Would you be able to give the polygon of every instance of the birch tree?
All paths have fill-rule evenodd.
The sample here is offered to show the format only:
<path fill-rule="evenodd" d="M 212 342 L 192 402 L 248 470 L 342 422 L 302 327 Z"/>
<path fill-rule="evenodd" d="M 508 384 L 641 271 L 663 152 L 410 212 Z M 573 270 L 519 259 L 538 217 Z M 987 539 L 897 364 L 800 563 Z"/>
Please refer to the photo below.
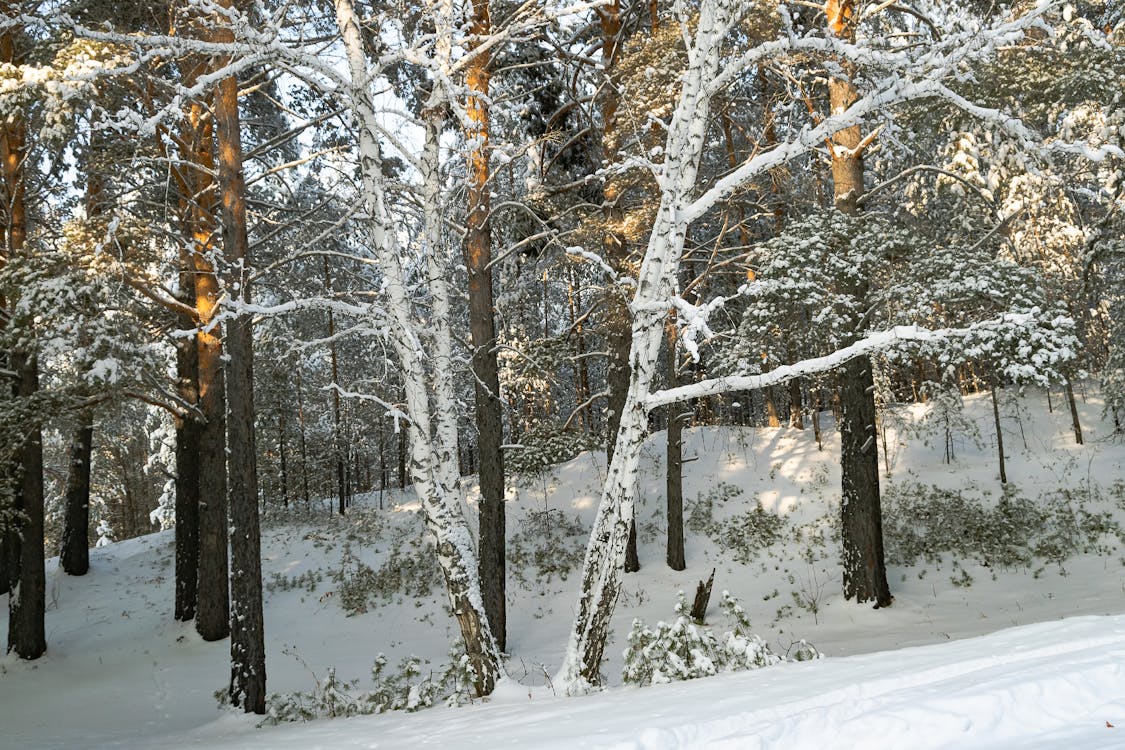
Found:
<path fill-rule="evenodd" d="M 649 163 L 660 189 L 660 205 L 640 268 L 632 301 L 631 381 L 616 445 L 586 553 L 574 627 L 556 684 L 573 693 L 600 681 L 600 665 L 618 592 L 636 487 L 636 477 L 649 409 L 687 398 L 783 383 L 797 376 L 833 369 L 904 337 L 946 337 L 953 332 L 906 329 L 871 334 L 828 356 L 781 367 L 765 375 L 714 379 L 652 395 L 650 386 L 660 344 L 662 315 L 671 307 L 681 314 L 681 340 L 690 353 L 710 331 L 706 320 L 722 299 L 691 306 L 677 296 L 676 279 L 688 228 L 741 186 L 768 170 L 815 148 L 837 133 L 860 124 L 863 119 L 907 102 L 942 101 L 1022 136 L 1029 145 L 1038 141 L 1034 133 L 1007 114 L 971 101 L 956 91 L 957 82 L 974 62 L 991 58 L 1000 46 L 1027 43 L 1027 29 L 1045 30 L 1042 18 L 1052 5 L 1044 1 L 1025 14 L 983 27 L 973 19 L 959 17 L 942 39 L 931 45 L 878 45 L 845 39 L 820 31 L 798 34 L 781 5 L 782 32 L 777 38 L 752 40 L 752 46 L 742 50 L 728 37 L 746 12 L 770 13 L 769 4 L 747 8 L 730 0 L 703 0 L 697 10 L 683 2 L 674 7 L 686 39 L 688 64 L 683 73 L 678 103 L 666 126 L 666 141 L 658 163 Z M 709 185 L 698 185 L 700 157 L 707 142 L 709 106 L 714 95 L 760 62 L 791 53 L 818 56 L 865 68 L 866 75 L 854 98 L 829 115 L 756 154 Z"/>

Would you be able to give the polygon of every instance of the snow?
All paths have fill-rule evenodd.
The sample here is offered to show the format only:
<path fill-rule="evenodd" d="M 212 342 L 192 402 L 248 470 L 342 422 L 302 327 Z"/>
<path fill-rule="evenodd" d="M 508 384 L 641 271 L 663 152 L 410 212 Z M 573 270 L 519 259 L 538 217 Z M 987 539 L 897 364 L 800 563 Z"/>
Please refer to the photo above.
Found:
<path fill-rule="evenodd" d="M 509 579 L 510 676 L 484 705 L 256 728 L 256 719 L 219 710 L 211 693 L 227 687 L 229 642 L 204 643 L 189 624 L 172 622 L 172 533 L 163 532 L 91 550 L 91 574 L 69 578 L 48 561 L 47 656 L 35 662 L 0 657 L 1 748 L 97 748 L 600 747 L 659 749 L 681 747 L 1125 748 L 1125 577 L 1120 544 L 1110 555 L 1086 554 L 1039 570 L 990 568 L 965 560 L 972 586 L 955 585 L 949 565 L 890 566 L 894 606 L 880 611 L 841 600 L 833 542 L 807 564 L 803 546 L 790 536 L 741 565 L 700 533 L 686 532 L 687 571 L 675 573 L 662 564 L 663 436 L 658 433 L 643 446 L 638 506 L 642 571 L 625 577 L 604 670 L 613 688 L 581 699 L 556 697 L 546 679 L 563 660 L 579 574 Z M 427 596 L 394 595 L 349 618 L 330 574 L 340 569 L 344 537 L 352 533 L 353 554 L 377 570 L 398 534 L 409 545 L 421 529 L 415 498 L 395 491 L 360 499 L 382 526 L 374 532 L 360 518 L 332 519 L 328 501 L 313 519 L 267 517 L 263 527 L 269 691 L 311 690 L 314 678 L 334 666 L 340 679 L 369 684 L 370 665 L 381 652 L 392 666 L 413 652 L 439 670 L 457 633 L 439 586 Z M 715 506 L 716 516 L 744 511 L 755 499 L 796 526 L 815 523 L 838 504 L 838 450 L 829 414 L 822 414 L 826 450 L 818 451 L 810 429 L 703 428 L 686 431 L 685 506 L 721 481 L 743 487 L 745 495 Z M 727 589 L 742 602 L 757 634 L 778 654 L 803 637 L 827 655 L 822 660 L 640 689 L 620 686 L 622 655 L 631 621 L 669 619 L 679 590 L 690 591 L 716 567 L 716 592 Z M 1125 477 L 1125 447 L 1111 439 L 1098 396 L 1077 388 L 1087 446 L 1075 446 L 1064 404 L 1055 393 L 1055 413 L 1047 413 L 1045 393 L 1031 388 L 1017 406 L 1002 398 L 1009 477 L 1029 498 L 1062 486 L 1075 490 L 1092 481 L 1106 488 Z M 957 434 L 957 462 L 942 465 L 943 441 L 890 434 L 894 486 L 914 482 L 998 493 L 990 401 L 986 395 L 966 398 L 965 417 L 976 422 L 983 445 Z M 520 479 L 509 495 L 509 539 L 544 508 L 591 523 L 604 478 L 604 455 L 584 454 L 538 477 Z M 325 578 L 314 590 L 268 586 L 278 573 L 293 577 L 319 571 Z M 822 585 L 816 616 L 794 604 L 794 596 Z M 717 633 L 728 628 L 715 599 L 708 620 Z M 901 407 L 912 420 L 922 419 L 926 405 Z M 469 479 L 463 499 L 474 506 L 477 490 Z"/>

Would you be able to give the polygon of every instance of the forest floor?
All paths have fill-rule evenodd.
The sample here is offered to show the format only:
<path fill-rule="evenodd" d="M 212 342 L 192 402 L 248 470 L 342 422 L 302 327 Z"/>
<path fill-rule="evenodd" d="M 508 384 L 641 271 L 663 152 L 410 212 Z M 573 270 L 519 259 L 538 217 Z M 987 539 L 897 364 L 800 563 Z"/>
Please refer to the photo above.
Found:
<path fill-rule="evenodd" d="M 1001 493 L 989 396 L 970 397 L 951 433 L 954 460 L 945 464 L 946 435 L 920 404 L 888 421 L 889 474 L 883 478 L 892 608 L 877 610 L 842 600 L 835 519 L 839 501 L 838 441 L 825 414 L 823 451 L 809 429 L 701 428 L 685 432 L 684 467 L 687 570 L 674 573 L 664 564 L 664 434 L 651 436 L 642 470 L 638 522 L 642 571 L 626 576 L 604 668 L 611 690 L 581 699 L 554 697 L 550 681 L 565 649 L 581 560 L 605 470 L 604 454 L 583 454 L 533 477 L 517 478 L 509 495 L 509 680 L 483 705 L 256 728 L 257 720 L 218 708 L 214 694 L 227 686 L 229 643 L 203 643 L 190 625 L 172 621 L 172 534 L 163 532 L 93 550 L 89 575 L 71 579 L 48 560 L 47 656 L 33 663 L 0 657 L 0 748 L 345 747 L 879 747 L 1124 747 L 1125 739 L 1125 445 L 1114 439 L 1093 391 L 1078 403 L 1086 444 L 1078 447 L 1058 393 L 1051 413 L 1042 390 L 1002 398 L 1009 490 Z M 345 519 L 332 515 L 328 506 L 267 515 L 262 526 L 269 691 L 285 695 L 325 686 L 330 667 L 343 692 L 406 690 L 442 671 L 457 637 L 410 492 L 364 495 Z M 689 597 L 714 568 L 717 572 L 708 623 L 717 633 L 730 628 L 716 604 L 724 589 L 741 601 L 757 634 L 779 655 L 806 639 L 827 658 L 669 685 L 621 688 L 622 656 L 633 619 L 670 621 L 680 591 Z M 475 507 L 476 490 L 471 477 L 465 483 L 465 503 Z M 400 669 L 410 654 L 418 657 L 417 675 Z M 371 667 L 381 653 L 388 666 L 375 678 Z"/>

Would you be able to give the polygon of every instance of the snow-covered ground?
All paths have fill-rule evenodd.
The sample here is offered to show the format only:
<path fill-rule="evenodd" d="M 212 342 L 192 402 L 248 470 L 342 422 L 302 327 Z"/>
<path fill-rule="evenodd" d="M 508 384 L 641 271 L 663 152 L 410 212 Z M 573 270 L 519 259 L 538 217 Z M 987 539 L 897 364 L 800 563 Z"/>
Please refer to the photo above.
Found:
<path fill-rule="evenodd" d="M 627 576 L 604 672 L 619 686 L 625 637 L 633 619 L 669 619 L 677 596 L 716 569 L 715 591 L 728 590 L 742 601 L 757 632 L 779 653 L 804 637 L 830 658 L 666 686 L 616 688 L 589 698 L 555 698 L 547 679 L 561 660 L 575 596 L 576 570 L 558 571 L 559 560 L 580 555 L 585 540 L 572 519 L 589 524 L 604 471 L 604 456 L 586 454 L 519 484 L 510 497 L 509 682 L 486 705 L 258 728 L 246 717 L 219 712 L 213 694 L 227 685 L 228 642 L 202 643 L 190 625 L 172 622 L 172 536 L 160 533 L 93 551 L 90 575 L 71 579 L 49 562 L 46 658 L 30 663 L 0 658 L 0 748 L 171 747 L 740 747 L 1125 747 L 1125 558 L 1117 534 L 1106 534 L 1095 551 L 1028 565 L 1001 565 L 947 555 L 889 567 L 895 605 L 880 611 L 842 601 L 831 523 L 838 501 L 838 451 L 828 423 L 824 451 L 819 451 L 810 430 L 697 429 L 687 435 L 684 496 L 689 509 L 709 493 L 717 522 L 736 518 L 758 502 L 788 520 L 778 537 L 740 562 L 705 532 L 688 530 L 686 572 L 672 572 L 663 564 L 663 435 L 652 437 L 641 477 L 641 573 Z M 307 691 L 334 666 L 340 678 L 369 686 L 373 659 L 385 652 L 391 666 L 413 653 L 439 669 L 456 637 L 438 586 L 429 589 L 427 553 L 408 494 L 365 497 L 364 506 L 345 521 L 327 515 L 266 519 L 263 542 L 269 689 L 278 692 Z M 1052 414 L 1042 391 L 1004 406 L 1009 479 L 1029 499 L 1052 498 L 1124 521 L 1125 446 L 1111 440 L 1093 393 L 1080 407 L 1087 445 L 1076 446 L 1057 394 Z M 1000 495 L 988 399 L 967 398 L 967 416 L 979 424 L 979 446 L 963 430 L 955 436 L 956 462 L 944 465 L 943 437 L 889 436 L 893 475 L 884 486 L 939 485 L 969 496 Z M 380 596 L 353 584 L 366 575 L 386 589 Z M 720 631 L 724 626 L 715 595 L 708 620 Z M 743 493 L 723 501 L 719 483 L 739 487 Z M 467 482 L 466 501 L 473 505 L 475 489 Z"/>

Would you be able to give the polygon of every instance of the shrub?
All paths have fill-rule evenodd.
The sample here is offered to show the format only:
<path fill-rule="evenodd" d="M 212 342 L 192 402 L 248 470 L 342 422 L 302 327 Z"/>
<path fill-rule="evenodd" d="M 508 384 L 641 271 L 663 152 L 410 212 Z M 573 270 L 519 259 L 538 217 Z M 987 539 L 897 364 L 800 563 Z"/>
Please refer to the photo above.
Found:
<path fill-rule="evenodd" d="M 268 695 L 267 700 L 267 713 L 261 724 L 273 724 L 310 721 L 314 719 L 376 714 L 397 710 L 412 712 L 444 701 L 448 706 L 471 702 L 474 676 L 469 658 L 454 648 L 450 653 L 450 661 L 439 674 L 423 674 L 422 661 L 413 655 L 403 660 L 394 674 L 386 674 L 387 658 L 382 654 L 377 655 L 371 671 L 374 687 L 370 690 L 359 690 L 359 680 L 343 681 L 337 678 L 335 668 L 328 668 L 322 680 L 313 675 L 315 684 L 312 691 Z"/>
<path fill-rule="evenodd" d="M 561 511 L 549 509 L 541 511 L 529 511 L 520 522 L 520 528 L 508 541 L 508 558 L 512 575 L 527 589 L 535 582 L 556 576 L 565 581 L 568 576 L 583 560 L 588 533 L 578 516 L 568 517 Z"/>
<path fill-rule="evenodd" d="M 1042 495 L 1038 501 L 1031 500 L 1008 488 L 996 504 L 987 503 L 987 492 L 980 498 L 966 497 L 958 491 L 913 484 L 888 487 L 883 500 L 883 519 L 888 563 L 913 566 L 919 559 L 934 563 L 940 562 L 944 553 L 963 559 L 974 559 L 986 566 L 1029 566 L 1036 558 L 1059 564 L 1074 554 L 1107 551 L 1101 541 L 1105 534 L 1119 533 L 1119 527 L 1108 513 L 1095 513 L 1085 509 L 1083 500 L 1070 489 Z"/>
<path fill-rule="evenodd" d="M 693 622 L 687 613 L 687 608 L 681 591 L 675 610 L 677 617 L 672 623 L 659 622 L 651 629 L 642 620 L 634 620 L 624 657 L 623 681 L 641 686 L 687 680 L 728 672 L 759 668 L 780 662 L 781 658 L 772 653 L 766 644 L 750 631 L 750 623 L 741 606 L 725 591 L 722 596 L 721 609 L 734 623 L 734 629 L 718 636 L 708 627 Z"/>
<path fill-rule="evenodd" d="M 722 520 L 715 518 L 716 505 L 741 497 L 742 489 L 726 483 L 719 483 L 706 494 L 700 493 L 691 508 L 685 523 L 688 530 L 705 534 L 740 563 L 747 564 L 757 557 L 760 552 L 781 539 L 786 525 L 786 520 L 779 515 L 766 510 L 758 503 L 751 509 Z"/>

